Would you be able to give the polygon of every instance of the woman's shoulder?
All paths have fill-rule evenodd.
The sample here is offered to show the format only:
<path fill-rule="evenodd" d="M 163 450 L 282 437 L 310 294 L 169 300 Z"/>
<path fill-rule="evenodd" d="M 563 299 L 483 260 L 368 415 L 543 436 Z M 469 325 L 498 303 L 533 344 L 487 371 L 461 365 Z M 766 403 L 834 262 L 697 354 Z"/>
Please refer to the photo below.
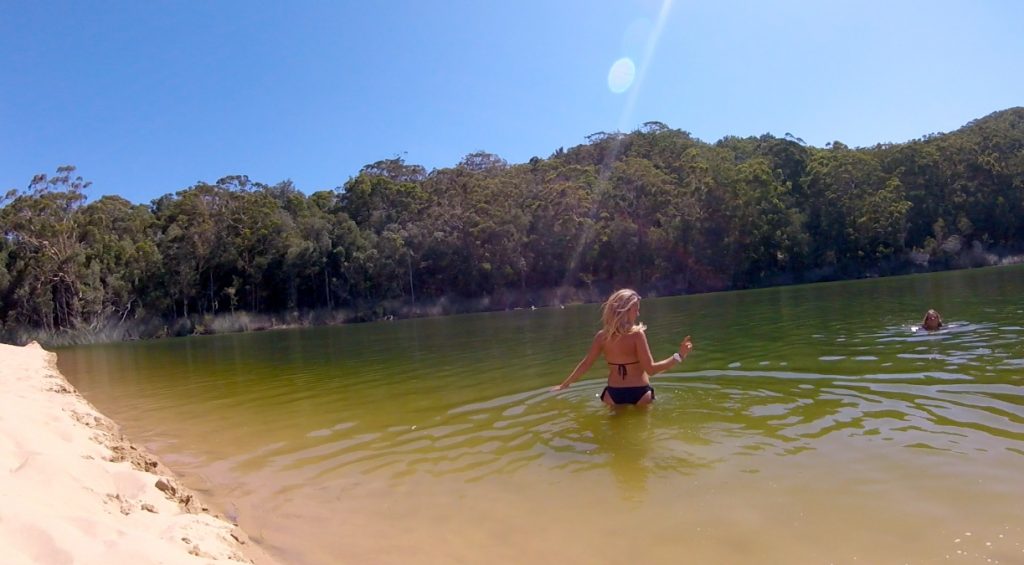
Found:
<path fill-rule="evenodd" d="M 617 337 L 617 342 L 632 343 L 640 342 L 646 339 L 643 328 L 633 328 Z"/>

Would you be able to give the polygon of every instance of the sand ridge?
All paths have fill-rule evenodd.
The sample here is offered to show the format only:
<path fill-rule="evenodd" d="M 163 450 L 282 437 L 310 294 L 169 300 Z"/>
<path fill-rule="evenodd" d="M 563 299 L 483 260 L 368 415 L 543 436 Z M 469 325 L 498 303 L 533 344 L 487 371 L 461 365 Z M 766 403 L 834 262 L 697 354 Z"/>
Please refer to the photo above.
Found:
<path fill-rule="evenodd" d="M 115 423 L 101 413 L 79 394 L 56 369 L 56 355 L 33 343 L 23 347 L 0 344 L 0 501 L 0 547 L 5 547 L 3 561 L 8 564 L 117 563 L 155 564 L 240 563 L 273 564 L 272 558 L 250 540 L 237 526 L 214 514 L 157 459 L 125 438 Z"/>

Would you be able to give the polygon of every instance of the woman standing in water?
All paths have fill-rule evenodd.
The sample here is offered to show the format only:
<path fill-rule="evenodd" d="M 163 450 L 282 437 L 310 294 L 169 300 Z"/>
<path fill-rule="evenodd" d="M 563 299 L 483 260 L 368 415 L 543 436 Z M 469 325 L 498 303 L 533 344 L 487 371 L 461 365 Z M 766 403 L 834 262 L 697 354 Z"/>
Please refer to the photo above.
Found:
<path fill-rule="evenodd" d="M 614 292 L 603 305 L 602 318 L 602 328 L 595 336 L 588 352 L 565 381 L 551 390 L 563 390 L 586 373 L 599 356 L 603 354 L 609 366 L 608 386 L 602 391 L 601 400 L 607 405 L 632 404 L 640 406 L 650 404 L 655 398 L 654 390 L 650 385 L 649 377 L 668 369 L 684 360 L 693 347 L 689 335 L 682 340 L 678 352 L 666 359 L 658 362 L 654 361 L 646 338 L 644 325 L 638 323 L 640 296 L 633 290 L 624 289 Z"/>

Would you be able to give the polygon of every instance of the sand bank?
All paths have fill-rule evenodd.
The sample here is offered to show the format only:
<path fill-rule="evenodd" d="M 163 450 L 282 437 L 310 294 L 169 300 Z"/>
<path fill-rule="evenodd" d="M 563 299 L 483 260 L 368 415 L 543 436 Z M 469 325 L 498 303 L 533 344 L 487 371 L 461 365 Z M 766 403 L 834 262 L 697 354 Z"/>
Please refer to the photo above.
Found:
<path fill-rule="evenodd" d="M 112 421 L 101 414 L 78 393 L 55 368 L 56 355 L 33 343 L 23 348 L 0 344 L 0 519 L 0 544 L 5 564 L 98 564 L 121 563 L 148 564 L 247 563 L 268 564 L 274 562 L 237 527 L 208 511 L 201 501 L 174 479 L 172 473 L 156 459 L 124 438 Z"/>

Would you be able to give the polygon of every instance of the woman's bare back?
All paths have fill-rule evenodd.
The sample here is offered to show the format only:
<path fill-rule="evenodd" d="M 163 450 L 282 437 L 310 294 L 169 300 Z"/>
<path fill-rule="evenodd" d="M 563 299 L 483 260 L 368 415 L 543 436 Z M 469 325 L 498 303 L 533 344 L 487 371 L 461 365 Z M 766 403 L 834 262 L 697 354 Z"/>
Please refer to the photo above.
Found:
<path fill-rule="evenodd" d="M 614 387 L 629 387 L 642 386 L 650 384 L 649 375 L 644 371 L 638 348 L 641 332 L 634 332 L 611 339 L 605 338 L 602 345 L 602 352 L 609 366 L 608 385 Z"/>

